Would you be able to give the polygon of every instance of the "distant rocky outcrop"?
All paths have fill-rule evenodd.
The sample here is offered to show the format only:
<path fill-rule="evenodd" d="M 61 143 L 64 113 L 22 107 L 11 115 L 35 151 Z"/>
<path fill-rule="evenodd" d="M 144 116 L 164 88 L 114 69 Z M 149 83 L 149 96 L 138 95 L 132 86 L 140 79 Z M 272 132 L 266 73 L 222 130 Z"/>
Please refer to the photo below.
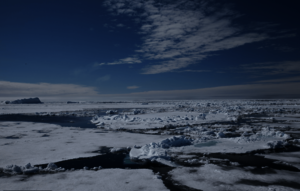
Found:
<path fill-rule="evenodd" d="M 40 104 L 42 103 L 38 97 L 34 98 L 30 98 L 20 99 L 12 101 L 5 101 L 2 103 L 9 104 Z"/>
<path fill-rule="evenodd" d="M 67 100 L 67 104 L 76 104 L 80 102 L 68 101 Z"/>
<path fill-rule="evenodd" d="M 9 104 L 11 102 L 9 101 L 1 101 L 1 104 Z"/>

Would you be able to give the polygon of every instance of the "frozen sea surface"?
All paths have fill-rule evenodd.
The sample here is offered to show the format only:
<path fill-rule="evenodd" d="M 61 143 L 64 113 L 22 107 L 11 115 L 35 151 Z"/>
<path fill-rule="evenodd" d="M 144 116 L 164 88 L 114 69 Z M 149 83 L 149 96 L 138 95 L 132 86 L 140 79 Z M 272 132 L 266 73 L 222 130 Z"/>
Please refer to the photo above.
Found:
<path fill-rule="evenodd" d="M 106 170 L 94 171 L 80 170 L 50 174 L 38 175 L 30 176 L 18 175 L 11 177 L 1 177 L 0 180 L 1 189 L 8 190 L 64 190 L 81 191 L 85 190 L 96 191 L 100 190 L 111 191 L 121 190 L 128 191 L 138 191 L 143 190 L 147 191 L 160 190 L 168 190 L 164 185 L 161 179 L 158 179 L 151 170 L 143 169 L 135 170 L 113 169 L 104 169 Z"/>
<path fill-rule="evenodd" d="M 58 125 L 43 123 L 19 122 L 0 122 L 0 146 L 1 150 L 0 167 L 12 164 L 24 165 L 30 162 L 32 164 L 40 164 L 82 157 L 96 156 L 97 153 L 92 152 L 98 150 L 100 146 L 115 147 L 131 147 L 135 145 L 142 145 L 155 140 L 159 141 L 167 137 L 166 135 L 155 135 L 139 134 L 124 132 L 109 132 L 94 128 L 95 129 L 87 129 L 75 127 L 62 127 Z"/>
<path fill-rule="evenodd" d="M 267 169 L 264 173 L 258 174 L 253 173 L 249 170 L 243 168 L 237 167 L 233 167 L 229 168 L 212 164 L 206 164 L 201 167 L 193 167 L 177 168 L 170 172 L 170 174 L 174 180 L 189 187 L 201 190 L 212 191 L 235 190 L 245 190 L 250 191 L 254 190 L 259 191 L 278 190 L 283 191 L 294 191 L 299 190 L 300 186 L 299 180 L 300 172 L 293 172 L 281 170 L 271 170 Z"/>
<path fill-rule="evenodd" d="M 61 103 L 56 103 L 9 105 L 0 105 L 0 184 L 2 189 L 82 190 L 126 190 L 277 190 L 300 190 L 300 186 L 297 180 L 300 174 L 300 140 L 298 136 L 300 127 L 300 100 L 213 100 L 187 101 L 159 101 L 143 103 L 75 103 L 71 104 Z M 55 163 L 58 168 L 51 171 L 43 170 L 50 163 Z M 34 175 L 21 174 L 20 167 L 25 172 L 32 172 Z M 131 163 L 142 164 L 133 166 L 129 170 Z"/>

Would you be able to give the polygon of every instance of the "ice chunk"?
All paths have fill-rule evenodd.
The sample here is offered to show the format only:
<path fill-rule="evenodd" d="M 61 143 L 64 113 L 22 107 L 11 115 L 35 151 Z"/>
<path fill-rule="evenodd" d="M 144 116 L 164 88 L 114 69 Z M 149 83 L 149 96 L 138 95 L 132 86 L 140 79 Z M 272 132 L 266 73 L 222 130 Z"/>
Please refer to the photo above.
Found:
<path fill-rule="evenodd" d="M 18 173 L 22 173 L 22 171 L 21 167 L 17 166 L 18 165 L 13 165 L 12 170 L 13 172 Z"/>
<path fill-rule="evenodd" d="M 125 151 L 128 149 L 126 148 L 114 148 L 110 149 L 110 152 L 114 153 L 115 152 Z"/>
<path fill-rule="evenodd" d="M 195 120 L 205 120 L 206 119 L 206 115 L 204 114 L 198 114 L 200 115 L 196 116 Z"/>
<path fill-rule="evenodd" d="M 49 163 L 46 168 L 46 169 L 51 170 L 55 170 L 57 167 L 58 166 L 53 163 Z"/>
<path fill-rule="evenodd" d="M 221 138 L 225 138 L 227 136 L 222 132 L 218 132 L 217 135 L 217 137 Z"/>
<path fill-rule="evenodd" d="M 32 167 L 30 163 L 29 163 L 25 165 L 26 170 L 27 169 L 31 169 Z"/>
<path fill-rule="evenodd" d="M 168 159 L 169 157 L 167 153 L 167 149 L 171 147 L 177 147 L 189 145 L 193 142 L 192 141 L 184 136 L 176 136 L 169 138 L 156 143 L 154 142 L 150 143 L 145 145 L 140 148 L 137 148 L 133 147 L 130 152 L 130 156 L 131 158 L 144 159 L 148 159 L 150 160 L 160 158 Z"/>
<path fill-rule="evenodd" d="M 24 169 L 23 172 L 25 174 L 34 174 L 39 172 L 39 168 L 38 167 L 34 167 L 29 169 Z"/>
<path fill-rule="evenodd" d="M 106 114 L 114 114 L 118 113 L 118 110 L 108 110 L 107 109 Z"/>
<path fill-rule="evenodd" d="M 155 161 L 166 165 L 172 167 L 178 167 L 178 165 L 171 161 L 161 158 L 157 158 Z"/>
<path fill-rule="evenodd" d="M 268 143 L 267 141 L 267 146 L 269 146 L 269 148 L 274 149 L 281 148 L 285 147 L 288 143 L 283 141 L 269 141 Z"/>
<path fill-rule="evenodd" d="M 292 142 L 297 144 L 300 143 L 300 139 L 296 139 L 292 140 Z"/>

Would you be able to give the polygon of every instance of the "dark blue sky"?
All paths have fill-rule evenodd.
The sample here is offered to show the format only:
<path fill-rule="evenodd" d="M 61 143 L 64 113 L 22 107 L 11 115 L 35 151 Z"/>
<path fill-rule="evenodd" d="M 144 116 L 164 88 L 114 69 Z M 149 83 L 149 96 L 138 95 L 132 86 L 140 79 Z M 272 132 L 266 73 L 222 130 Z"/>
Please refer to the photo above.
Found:
<path fill-rule="evenodd" d="M 225 1 L 202 0 L 108 0 L 104 1 L 54 0 L 43 1 L 37 0 L 0 0 L 0 79 L 1 97 L 20 96 L 72 96 L 76 97 L 97 96 L 105 94 L 114 95 L 142 92 L 157 91 L 156 98 L 168 91 L 191 90 L 218 87 L 237 87 L 236 92 L 241 87 L 266 86 L 289 83 L 293 87 L 297 87 L 300 80 L 299 20 L 300 16 L 299 10 L 300 4 L 298 0 L 277 1 L 271 0 L 257 1 L 223 0 Z M 280 94 L 280 90 L 269 94 Z M 298 93 L 289 92 L 297 97 Z M 277 90 L 283 86 L 274 86 Z"/>

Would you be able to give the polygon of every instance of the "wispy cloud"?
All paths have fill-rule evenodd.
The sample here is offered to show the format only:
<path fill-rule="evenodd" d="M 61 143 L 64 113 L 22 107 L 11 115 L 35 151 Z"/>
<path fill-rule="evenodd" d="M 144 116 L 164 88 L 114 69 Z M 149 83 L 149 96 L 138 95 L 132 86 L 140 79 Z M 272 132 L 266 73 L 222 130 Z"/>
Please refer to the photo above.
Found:
<path fill-rule="evenodd" d="M 161 64 L 154 65 L 146 67 L 143 70 L 143 74 L 156 74 L 165 72 L 169 72 L 173 71 L 177 69 L 183 68 L 195 62 L 195 58 L 191 57 L 192 58 L 185 57 L 181 57 L 183 58 L 178 58 L 174 60 L 172 60 L 166 61 Z"/>
<path fill-rule="evenodd" d="M 105 95 L 112 100 L 161 100 L 165 99 L 168 100 L 173 99 L 177 100 L 180 99 L 268 99 L 291 98 L 300 98 L 300 82 L 288 82 L 286 83 L 269 83 L 249 84 L 225 86 L 197 89 L 179 90 L 157 91 L 138 92 L 127 94 L 115 94 Z"/>
<path fill-rule="evenodd" d="M 111 76 L 110 75 L 106 75 L 104 76 L 103 76 L 97 79 L 96 81 L 101 82 L 107 81 L 111 79 Z"/>
<path fill-rule="evenodd" d="M 257 83 L 279 83 L 294 82 L 300 82 L 300 76 L 297 76 L 297 77 L 281 78 L 277 79 L 265 80 L 257 81 Z"/>
<path fill-rule="evenodd" d="M 101 66 L 106 64 L 104 63 L 94 62 L 93 66 L 95 66 L 96 67 L 97 66 Z"/>
<path fill-rule="evenodd" d="M 134 86 L 136 85 L 132 86 L 128 86 L 127 89 L 136 89 L 140 87 L 138 86 Z"/>
<path fill-rule="evenodd" d="M 88 87 L 72 84 L 59 84 L 41 83 L 37 84 L 0 81 L 0 99 L 2 100 L 16 98 L 38 97 L 62 100 L 78 99 L 87 101 L 92 100 L 98 101 L 101 100 L 133 100 L 140 99 L 151 100 L 174 99 L 211 99 L 254 98 L 300 98 L 300 80 L 295 78 L 295 80 L 291 79 L 281 80 L 285 83 L 279 83 L 275 80 L 273 81 L 250 84 L 228 86 L 224 86 L 209 88 L 198 89 L 180 90 L 158 91 L 139 92 L 127 94 L 99 94 L 94 87 Z M 127 89 L 136 89 L 140 87 L 133 85 L 135 86 L 128 86 Z"/>
<path fill-rule="evenodd" d="M 71 71 L 71 74 L 75 76 L 77 76 L 82 75 L 85 71 L 82 69 L 75 69 Z"/>
<path fill-rule="evenodd" d="M 173 71 L 178 73 L 189 72 L 202 73 L 207 72 L 211 72 L 211 70 L 182 70 L 178 71 Z"/>
<path fill-rule="evenodd" d="M 143 69 L 143 74 L 155 74 L 174 71 L 188 66 L 197 63 L 208 56 L 213 52 L 230 49 L 243 45 L 277 37 L 271 36 L 264 32 L 257 32 L 245 33 L 242 28 L 233 25 L 233 21 L 237 17 L 235 12 L 230 10 L 225 6 L 220 9 L 212 7 L 211 0 L 197 1 L 192 1 L 176 0 L 164 3 L 153 0 L 141 1 L 143 0 L 107 0 L 103 3 L 110 11 L 116 15 L 126 14 L 132 16 L 142 23 L 139 33 L 144 35 L 142 45 L 136 51 L 140 57 L 135 58 L 141 62 L 125 62 L 121 60 L 111 63 L 108 65 L 140 63 L 144 60 L 150 61 L 154 64 L 147 66 Z M 281 34 L 278 38 L 289 37 Z"/>
<path fill-rule="evenodd" d="M 143 62 L 138 58 L 135 56 L 131 57 L 129 57 L 122 59 L 112 62 L 108 63 L 101 63 L 101 65 L 113 65 L 128 64 L 135 64 Z"/>
<path fill-rule="evenodd" d="M 282 62 L 270 62 L 262 63 L 250 64 L 242 65 L 243 69 L 248 72 L 251 72 L 257 74 L 269 75 L 288 74 L 300 74 L 300 61 L 284 61 Z"/>
<path fill-rule="evenodd" d="M 124 27 L 126 25 L 120 23 L 120 24 L 115 25 L 118 27 Z"/>
<path fill-rule="evenodd" d="M 110 63 L 107 63 L 107 65 L 111 65 L 124 64 L 132 64 L 141 63 L 141 60 L 135 57 L 126 57 L 128 58 L 121 59 L 118 61 Z"/>

